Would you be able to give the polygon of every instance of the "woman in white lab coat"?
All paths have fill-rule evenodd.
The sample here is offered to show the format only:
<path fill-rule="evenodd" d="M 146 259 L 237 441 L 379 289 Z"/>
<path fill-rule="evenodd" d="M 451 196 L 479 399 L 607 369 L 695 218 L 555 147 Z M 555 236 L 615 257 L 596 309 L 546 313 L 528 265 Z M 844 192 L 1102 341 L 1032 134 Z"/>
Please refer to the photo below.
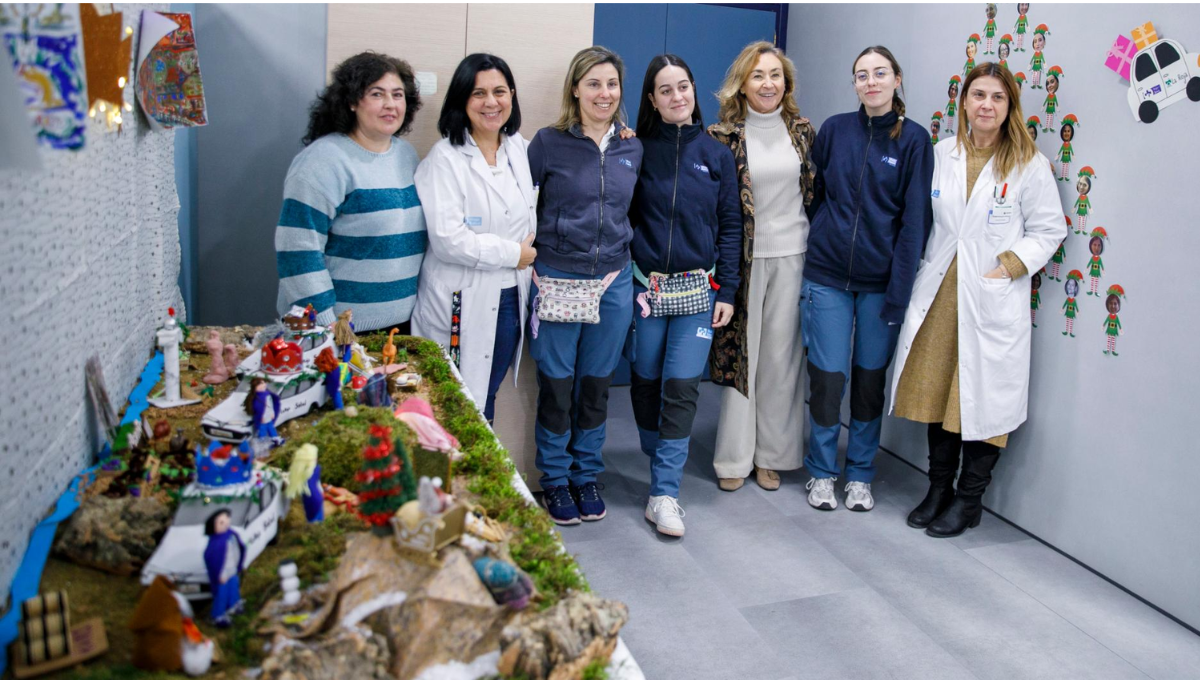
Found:
<path fill-rule="evenodd" d="M 509 368 L 519 362 L 532 263 L 537 253 L 531 245 L 536 224 L 536 200 L 526 153 L 527 142 L 519 135 L 520 111 L 512 73 L 505 61 L 491 54 L 472 54 L 463 59 L 454 73 L 437 124 L 442 136 L 416 170 L 415 182 L 428 228 L 429 248 L 422 266 L 412 324 L 412 333 L 444 344 L 458 367 L 471 394 L 490 422 L 494 416 L 494 397 Z"/>
<path fill-rule="evenodd" d="M 990 61 L 973 68 L 961 89 L 961 110 L 965 120 L 955 139 L 942 140 L 935 148 L 935 169 L 932 187 L 934 225 L 917 275 L 896 352 L 891 401 L 895 415 L 929 424 L 930 489 L 924 501 L 909 514 L 908 524 L 938 538 L 957 535 L 980 522 L 982 497 L 1008 435 L 1026 420 L 1030 364 L 1031 322 L 1029 314 L 1030 276 L 1046 263 L 1066 235 L 1062 206 L 1048 159 L 1040 154 L 1023 126 L 1018 86 L 1008 70 Z M 961 449 L 963 461 L 956 494 L 953 483 Z"/>

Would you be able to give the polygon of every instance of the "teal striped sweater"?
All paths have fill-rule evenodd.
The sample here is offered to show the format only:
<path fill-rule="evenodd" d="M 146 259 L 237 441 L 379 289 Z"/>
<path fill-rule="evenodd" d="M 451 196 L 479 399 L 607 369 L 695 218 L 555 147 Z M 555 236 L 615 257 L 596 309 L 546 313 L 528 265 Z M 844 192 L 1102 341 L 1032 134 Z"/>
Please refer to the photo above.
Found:
<path fill-rule="evenodd" d="M 408 142 L 394 138 L 390 150 L 379 154 L 368 151 L 343 134 L 329 134 L 313 142 L 294 158 L 284 183 L 284 199 L 275 238 L 279 282 L 278 309 L 281 315 L 294 305 L 314 304 L 320 324 L 331 324 L 342 311 L 353 308 L 356 330 L 374 330 L 408 321 L 414 305 L 420 268 L 427 242 L 425 220 L 412 177 L 420 159 Z"/>

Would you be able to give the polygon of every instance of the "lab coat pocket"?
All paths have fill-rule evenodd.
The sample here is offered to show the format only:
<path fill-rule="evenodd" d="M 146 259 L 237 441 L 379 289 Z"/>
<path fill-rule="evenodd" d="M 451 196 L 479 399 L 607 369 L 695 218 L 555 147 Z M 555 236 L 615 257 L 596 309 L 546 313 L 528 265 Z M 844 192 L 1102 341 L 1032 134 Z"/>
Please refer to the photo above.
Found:
<path fill-rule="evenodd" d="M 1008 327 L 1018 322 L 1021 315 L 1021 309 L 1018 303 L 1014 292 L 1016 287 L 1011 279 L 993 279 L 980 276 L 979 318 L 981 325 L 991 327 Z"/>

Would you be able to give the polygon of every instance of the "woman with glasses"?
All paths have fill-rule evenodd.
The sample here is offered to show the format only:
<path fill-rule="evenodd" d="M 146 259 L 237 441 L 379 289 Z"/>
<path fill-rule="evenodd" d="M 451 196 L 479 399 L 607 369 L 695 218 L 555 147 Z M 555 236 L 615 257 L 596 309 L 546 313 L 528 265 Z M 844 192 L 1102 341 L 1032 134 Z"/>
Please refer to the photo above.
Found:
<path fill-rule="evenodd" d="M 832 116 L 822 125 L 812 152 L 816 174 L 809 214 L 812 221 L 801 301 L 810 386 L 810 435 L 805 464 L 810 474 L 808 501 L 813 508 L 833 511 L 838 505 L 833 482 L 844 474 L 847 509 L 869 512 L 874 504 L 870 485 L 875 474 L 874 457 L 878 449 L 888 366 L 909 301 L 918 264 L 932 222 L 930 196 L 934 152 L 928 134 L 920 124 L 904 118 L 905 106 L 901 97 L 903 73 L 889 49 L 875 45 L 864 50 L 853 63 L 852 79 L 860 104 L 858 111 Z M 848 381 L 851 390 L 849 441 L 844 472 L 837 464 L 841 404 Z"/>
<path fill-rule="evenodd" d="M 635 354 L 631 378 L 631 397 L 643 452 L 651 458 L 651 488 L 645 516 L 664 535 L 683 536 L 684 528 L 678 498 L 703 371 L 709 355 L 713 331 L 726 325 L 733 313 L 733 303 L 738 287 L 742 229 L 735 165 L 729 149 L 705 134 L 692 73 L 685 62 L 673 54 L 652 58 L 645 74 L 636 132 L 644 150 L 643 163 L 631 211 L 635 312 Z"/>
<path fill-rule="evenodd" d="M 710 365 L 712 382 L 731 388 L 723 391 L 714 462 L 721 490 L 737 491 L 753 469 L 759 486 L 770 491 L 780 487 L 778 471 L 799 469 L 803 415 L 801 327 L 798 300 L 810 223 L 804 209 L 812 196 L 812 171 L 809 155 L 815 132 L 807 119 L 800 116 L 794 96 L 797 89 L 794 64 L 775 46 L 762 40 L 746 46 L 731 65 L 719 93 L 719 122 L 709 127 L 709 133 L 732 151 L 738 176 L 743 239 L 739 268 L 740 282 L 730 323 L 715 330 Z"/>
<path fill-rule="evenodd" d="M 1028 310 L 1032 283 L 1029 274 L 1038 272 L 1054 254 L 1067 233 L 1053 170 L 1024 129 L 1018 86 L 1009 70 L 988 61 L 972 69 L 963 84 L 961 109 L 969 125 L 960 126 L 956 139 L 945 139 L 935 148 L 935 169 L 932 187 L 933 227 L 922 266 L 917 275 L 898 346 L 892 384 L 894 415 L 928 424 L 930 491 L 908 517 L 908 524 L 934 537 L 957 536 L 980 522 L 982 498 L 1009 433 L 1026 420 L 1030 366 L 1031 320 Z"/>

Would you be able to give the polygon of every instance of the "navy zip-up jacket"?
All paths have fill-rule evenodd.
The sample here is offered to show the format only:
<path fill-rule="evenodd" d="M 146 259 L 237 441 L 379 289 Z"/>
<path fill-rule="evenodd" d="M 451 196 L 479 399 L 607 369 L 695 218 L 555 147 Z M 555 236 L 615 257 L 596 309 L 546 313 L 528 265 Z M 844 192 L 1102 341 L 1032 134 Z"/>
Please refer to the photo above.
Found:
<path fill-rule="evenodd" d="M 557 269 L 577 274 L 599 276 L 623 269 L 629 261 L 629 245 L 632 235 L 628 214 L 642 161 L 642 143 L 635 138 L 624 140 L 614 133 L 603 154 L 594 141 L 583 134 L 577 123 L 567 133 L 551 127 L 540 129 L 528 147 L 528 154 L 532 179 L 539 192 L 535 244 L 538 261 Z M 618 122 L 617 134 L 622 127 Z"/>
<path fill-rule="evenodd" d="M 811 224 L 808 240 L 804 277 L 818 284 L 856 292 L 887 293 L 881 317 L 890 323 L 901 323 L 908 304 L 919 261 L 932 226 L 931 190 L 935 156 L 929 136 L 922 126 L 906 118 L 899 139 L 890 139 L 890 132 L 898 118 L 894 111 L 878 117 L 868 117 L 862 105 L 857 112 L 835 115 L 822 125 L 814 143 L 812 157 L 815 169 L 814 197 L 807 209 Z"/>
<path fill-rule="evenodd" d="M 659 125 L 656 134 L 642 140 L 644 156 L 631 214 L 634 231 L 631 253 L 640 270 L 648 276 L 651 272 L 675 273 L 716 266 L 717 301 L 732 304 L 740 282 L 739 270 L 743 233 L 735 163 L 730 149 L 707 135 L 699 124 L 681 126 Z"/>

